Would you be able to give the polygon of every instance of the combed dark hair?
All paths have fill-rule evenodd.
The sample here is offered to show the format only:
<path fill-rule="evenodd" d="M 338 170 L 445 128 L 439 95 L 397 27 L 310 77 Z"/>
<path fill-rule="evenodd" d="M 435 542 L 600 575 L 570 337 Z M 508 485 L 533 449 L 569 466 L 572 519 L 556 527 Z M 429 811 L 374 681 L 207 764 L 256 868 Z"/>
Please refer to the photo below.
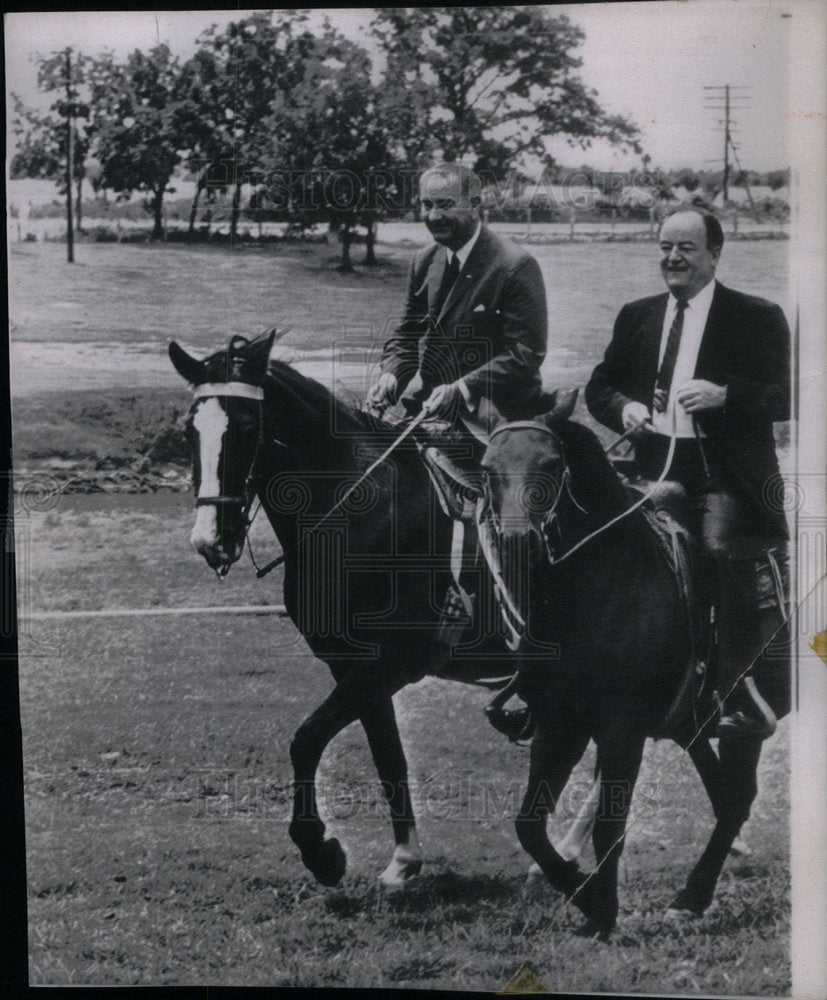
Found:
<path fill-rule="evenodd" d="M 722 227 L 717 217 L 711 212 L 692 205 L 681 205 L 669 211 L 660 222 L 661 229 L 668 218 L 678 214 L 693 213 L 701 217 L 704 223 L 707 241 L 707 249 L 713 252 L 719 253 L 724 245 L 724 235 Z"/>
<path fill-rule="evenodd" d="M 420 176 L 420 185 L 430 175 L 454 176 L 459 178 L 461 195 L 467 199 L 480 198 L 482 186 L 479 176 L 469 168 L 461 164 L 440 162 L 424 170 Z"/>

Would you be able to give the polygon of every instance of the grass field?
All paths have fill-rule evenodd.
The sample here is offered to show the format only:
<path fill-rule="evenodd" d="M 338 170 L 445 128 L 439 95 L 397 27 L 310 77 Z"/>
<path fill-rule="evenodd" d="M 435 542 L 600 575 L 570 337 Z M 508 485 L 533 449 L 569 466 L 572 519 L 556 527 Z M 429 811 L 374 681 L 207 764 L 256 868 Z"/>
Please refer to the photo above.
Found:
<path fill-rule="evenodd" d="M 280 603 L 278 573 L 258 583 L 245 556 L 222 586 L 188 547 L 192 498 L 180 493 L 63 496 L 17 520 L 31 979 L 34 984 L 220 984 L 500 990 L 526 962 L 550 990 L 778 996 L 789 992 L 788 724 L 766 743 L 759 774 L 760 794 L 744 834 L 753 854 L 728 861 L 713 909 L 703 919 L 675 928 L 661 916 L 707 839 L 712 817 L 699 781 L 676 746 L 648 743 L 623 864 L 620 924 L 611 944 L 599 945 L 570 935 L 578 921 L 547 886 L 524 886 L 527 861 L 513 833 L 513 813 L 527 771 L 527 753 L 490 730 L 481 715 L 486 693 L 430 678 L 397 696 L 426 861 L 422 876 L 402 894 L 384 894 L 375 883 L 391 852 L 390 830 L 361 729 L 349 726 L 324 756 L 320 775 L 323 809 L 349 851 L 349 871 L 339 888 L 321 889 L 308 877 L 288 836 L 289 742 L 299 722 L 331 689 L 328 670 L 310 656 L 288 620 L 273 615 L 31 621 L 25 611 Z M 153 433 L 157 413 L 187 400 L 162 355 L 172 335 L 206 354 L 233 332 L 254 332 L 278 321 L 291 323 L 289 350 L 328 352 L 344 328 L 376 341 L 401 300 L 406 250 L 380 247 L 385 266 L 349 277 L 335 273 L 335 249 L 314 248 L 305 255 L 106 245 L 79 247 L 80 266 L 69 270 L 52 244 L 12 247 L 12 315 L 18 389 L 15 401 L 16 458 L 46 470 L 122 443 L 131 418 Z M 652 246 L 537 247 L 552 304 L 550 371 L 578 385 L 599 355 L 621 301 L 658 289 Z M 729 246 L 723 281 L 783 302 L 786 246 L 772 243 Z M 591 759 L 586 755 L 561 806 L 561 827 L 588 790 Z M 261 559 L 276 553 L 268 529 L 256 523 L 253 542 Z M 39 352 L 65 361 L 44 377 Z M 139 437 L 123 451 L 131 462 L 146 442 Z"/>

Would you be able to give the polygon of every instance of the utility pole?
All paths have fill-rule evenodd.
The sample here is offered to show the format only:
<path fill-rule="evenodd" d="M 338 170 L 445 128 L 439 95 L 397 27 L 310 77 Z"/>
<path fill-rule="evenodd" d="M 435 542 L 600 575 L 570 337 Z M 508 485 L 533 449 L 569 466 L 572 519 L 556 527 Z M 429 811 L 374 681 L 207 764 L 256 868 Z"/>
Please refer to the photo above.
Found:
<path fill-rule="evenodd" d="M 738 123 L 730 117 L 733 107 L 744 109 L 747 105 L 740 102 L 749 102 L 749 94 L 739 94 L 734 91 L 744 91 L 752 89 L 747 87 L 735 87 L 727 84 L 722 86 L 704 86 L 702 90 L 712 92 L 705 95 L 709 102 L 704 106 L 710 110 L 723 111 L 725 117 L 717 120 L 721 127 L 715 130 L 724 132 L 723 179 L 723 194 L 724 204 L 729 198 L 729 177 L 730 165 L 729 154 L 731 149 L 735 154 L 737 148 L 732 137 L 737 130 L 733 127 Z M 706 162 L 722 162 L 718 159 Z"/>
<path fill-rule="evenodd" d="M 67 229 L 67 259 L 69 263 L 74 263 L 73 214 L 72 208 L 74 144 L 73 137 L 73 98 L 71 86 L 71 48 L 67 48 L 65 53 L 66 65 L 66 144 L 67 148 L 66 165 L 66 207 Z"/>
<path fill-rule="evenodd" d="M 729 166 L 728 154 L 730 139 L 730 87 L 727 83 L 725 86 L 725 122 L 724 159 L 723 194 L 725 203 L 728 199 L 728 188 Z"/>

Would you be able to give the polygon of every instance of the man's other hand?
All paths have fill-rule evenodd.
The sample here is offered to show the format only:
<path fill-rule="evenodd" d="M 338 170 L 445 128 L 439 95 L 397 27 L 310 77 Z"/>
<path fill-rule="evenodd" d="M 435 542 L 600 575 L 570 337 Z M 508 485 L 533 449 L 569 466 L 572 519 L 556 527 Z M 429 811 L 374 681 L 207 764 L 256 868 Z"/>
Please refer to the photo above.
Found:
<path fill-rule="evenodd" d="M 379 410 L 384 410 L 396 401 L 398 382 L 396 376 L 389 372 L 383 372 L 369 389 L 366 401 L 368 407 Z"/>
<path fill-rule="evenodd" d="M 446 415 L 463 401 L 463 396 L 458 382 L 438 385 L 432 392 L 424 404 L 423 409 L 426 414 L 434 416 Z"/>
<path fill-rule="evenodd" d="M 695 379 L 683 384 L 677 392 L 676 397 L 677 402 L 681 404 L 686 412 L 691 414 L 701 411 L 721 409 L 725 405 L 727 394 L 727 388 L 705 380 Z"/>
<path fill-rule="evenodd" d="M 652 432 L 651 415 L 647 407 L 642 403 L 635 401 L 631 401 L 624 406 L 622 412 L 622 420 L 624 433 L 635 429 L 641 433 Z"/>

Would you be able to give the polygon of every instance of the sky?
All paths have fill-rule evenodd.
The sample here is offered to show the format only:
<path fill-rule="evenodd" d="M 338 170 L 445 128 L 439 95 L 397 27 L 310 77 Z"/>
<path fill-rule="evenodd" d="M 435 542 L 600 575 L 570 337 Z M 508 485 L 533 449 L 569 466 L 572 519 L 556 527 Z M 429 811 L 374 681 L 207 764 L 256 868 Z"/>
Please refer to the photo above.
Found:
<path fill-rule="evenodd" d="M 604 109 L 631 118 L 640 127 L 652 167 L 718 169 L 723 150 L 723 135 L 715 130 L 722 113 L 704 108 L 712 93 L 703 87 L 730 85 L 741 88 L 735 137 L 742 166 L 763 172 L 789 165 L 788 130 L 792 109 L 788 89 L 793 19 L 807 16 L 811 4 L 801 0 L 660 0 L 653 2 L 560 5 L 549 9 L 555 14 L 563 14 L 585 30 L 586 40 L 578 52 L 583 61 L 579 76 L 597 90 Z M 120 56 L 164 41 L 182 58 L 192 54 L 198 34 L 211 23 L 226 24 L 245 15 L 241 10 L 207 11 L 74 12 L 16 13 L 6 15 L 6 59 L 7 91 L 17 92 L 28 104 L 38 101 L 32 52 L 49 52 L 71 45 L 91 55 L 107 47 Z M 568 148 L 564 139 L 556 139 L 549 148 L 561 165 L 573 168 L 585 163 L 603 170 L 641 169 L 640 159 L 601 142 L 586 150 Z M 366 28 L 372 13 L 369 9 L 328 9 L 327 14 L 342 31 L 356 39 Z"/>

